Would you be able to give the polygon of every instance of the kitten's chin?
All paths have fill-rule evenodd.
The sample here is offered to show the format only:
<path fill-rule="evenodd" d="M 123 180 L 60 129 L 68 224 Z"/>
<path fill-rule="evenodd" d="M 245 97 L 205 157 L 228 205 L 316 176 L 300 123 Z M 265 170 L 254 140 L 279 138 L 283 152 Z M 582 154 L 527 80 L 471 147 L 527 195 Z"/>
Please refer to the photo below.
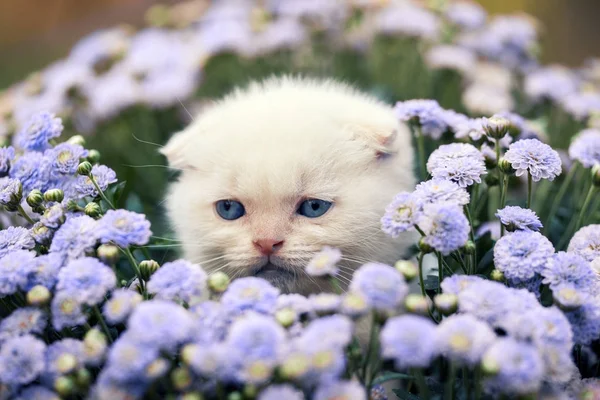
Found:
<path fill-rule="evenodd" d="M 267 281 L 274 286 L 281 290 L 282 293 L 287 293 L 296 292 L 299 278 L 297 273 L 284 267 L 278 266 L 270 262 L 269 262 L 264 265 L 253 269 L 252 276 L 258 277 Z"/>

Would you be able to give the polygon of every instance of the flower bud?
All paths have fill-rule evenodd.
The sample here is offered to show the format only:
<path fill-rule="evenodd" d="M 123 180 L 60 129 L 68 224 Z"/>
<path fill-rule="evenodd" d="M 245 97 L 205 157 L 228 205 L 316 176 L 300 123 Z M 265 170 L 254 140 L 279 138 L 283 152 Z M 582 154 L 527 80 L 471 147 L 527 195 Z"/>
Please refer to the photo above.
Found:
<path fill-rule="evenodd" d="M 566 286 L 553 291 L 553 300 L 556 305 L 561 309 L 565 311 L 572 311 L 578 308 L 583 304 L 586 299 L 584 295 L 572 287 Z"/>
<path fill-rule="evenodd" d="M 282 362 L 280 366 L 279 371 L 280 375 L 285 379 L 293 380 L 298 379 L 302 377 L 310 371 L 311 365 L 311 361 L 309 357 L 305 354 L 301 353 L 294 353 L 285 358 Z"/>
<path fill-rule="evenodd" d="M 77 365 L 77 360 L 74 355 L 67 353 L 59 356 L 56 361 L 56 366 L 59 373 L 64 375 L 70 373 Z"/>
<path fill-rule="evenodd" d="M 192 364 L 195 352 L 199 347 L 199 345 L 195 344 L 186 344 L 186 345 L 182 347 L 181 352 L 180 350 L 181 359 L 183 363 L 189 366 Z"/>
<path fill-rule="evenodd" d="M 498 167 L 501 172 L 506 175 L 512 175 L 516 172 L 515 171 L 510 162 L 504 158 L 500 158 L 499 162 L 498 163 Z"/>
<path fill-rule="evenodd" d="M 48 189 L 44 194 L 44 199 L 47 201 L 57 202 L 61 203 L 64 198 L 64 192 L 60 189 Z"/>
<path fill-rule="evenodd" d="M 360 293 L 356 291 L 349 291 L 343 295 L 342 300 L 341 307 L 342 313 L 349 316 L 353 318 L 357 318 L 363 316 L 368 312 L 370 308 L 367 300 L 365 296 Z"/>
<path fill-rule="evenodd" d="M 46 304 L 49 302 L 51 295 L 49 289 L 41 285 L 36 285 L 29 290 L 26 295 L 27 303 L 33 306 L 41 306 Z"/>
<path fill-rule="evenodd" d="M 190 372 L 187 368 L 183 367 L 179 367 L 174 369 L 171 373 L 171 381 L 174 386 L 177 390 L 184 390 L 188 388 L 192 383 L 192 378 Z"/>
<path fill-rule="evenodd" d="M 202 394 L 200 392 L 194 391 L 195 392 L 190 392 L 186 393 L 181 396 L 181 400 L 204 400 L 204 398 Z"/>
<path fill-rule="evenodd" d="M 292 325 L 297 319 L 297 314 L 293 309 L 289 308 L 284 308 L 275 312 L 275 317 L 276 321 L 280 324 L 285 328 L 286 328 Z"/>
<path fill-rule="evenodd" d="M 73 136 L 67 140 L 67 143 L 75 145 L 79 145 L 83 147 L 85 146 L 86 142 L 85 138 L 83 136 L 79 135 L 75 135 Z"/>
<path fill-rule="evenodd" d="M 419 294 L 410 294 L 406 296 L 404 303 L 405 307 L 408 312 L 424 315 L 428 315 L 429 304 L 428 299 Z"/>
<path fill-rule="evenodd" d="M 592 182 L 594 186 L 599 187 L 600 187 L 600 164 L 596 164 L 592 167 L 591 171 L 592 177 Z"/>
<path fill-rule="evenodd" d="M 223 272 L 219 271 L 210 275 L 208 279 L 208 285 L 211 290 L 216 293 L 221 293 L 225 291 L 228 287 L 230 282 L 230 278 Z"/>
<path fill-rule="evenodd" d="M 99 217 L 102 213 L 101 207 L 96 203 L 95 202 L 91 202 L 85 205 L 84 212 L 85 214 L 93 218 L 95 218 Z"/>
<path fill-rule="evenodd" d="M 458 303 L 458 298 L 456 295 L 448 293 L 442 293 L 435 296 L 433 300 L 436 307 L 442 314 L 447 316 L 452 314 L 457 311 Z"/>
<path fill-rule="evenodd" d="M 484 180 L 487 186 L 490 187 L 498 186 L 500 182 L 498 176 L 495 174 L 490 173 L 485 175 Z"/>
<path fill-rule="evenodd" d="M 146 368 L 145 373 L 147 379 L 153 380 L 157 379 L 165 375 L 168 371 L 170 367 L 170 363 L 163 358 L 158 358 L 150 363 Z"/>
<path fill-rule="evenodd" d="M 84 368 L 80 368 L 76 371 L 75 375 L 75 379 L 77 386 L 84 388 L 88 387 L 91 381 L 91 374 L 88 369 Z"/>
<path fill-rule="evenodd" d="M 83 344 L 84 354 L 87 360 L 102 360 L 106 354 L 107 348 L 107 339 L 105 335 L 97 329 L 94 328 L 88 331 L 85 335 L 83 340 Z"/>
<path fill-rule="evenodd" d="M 418 267 L 413 262 L 406 260 L 400 260 L 395 263 L 394 267 L 404 276 L 405 280 L 409 282 L 418 276 Z"/>
<path fill-rule="evenodd" d="M 490 137 L 496 139 L 501 139 L 508 133 L 511 126 L 511 122 L 507 119 L 502 117 L 496 116 L 492 116 L 491 118 L 485 119 L 483 124 L 483 128 L 486 134 Z"/>
<path fill-rule="evenodd" d="M 233 392 L 228 395 L 227 400 L 243 400 L 243 395 L 239 392 L 235 391 L 237 392 Z"/>
<path fill-rule="evenodd" d="M 464 246 L 465 253 L 470 255 L 474 254 L 476 250 L 476 246 L 474 242 L 470 240 L 468 240 Z"/>
<path fill-rule="evenodd" d="M 71 199 L 67 201 L 66 206 L 67 211 L 71 211 L 71 212 L 80 210 L 78 205 L 77 202 Z"/>
<path fill-rule="evenodd" d="M 92 149 L 88 151 L 87 161 L 88 161 L 93 164 L 94 164 L 98 163 L 101 157 L 101 155 L 99 151 L 94 149 Z"/>
<path fill-rule="evenodd" d="M 73 393 L 75 389 L 75 385 L 72 378 L 63 376 L 57 378 L 54 382 L 54 388 L 58 394 L 62 397 L 68 397 Z"/>
<path fill-rule="evenodd" d="M 142 278 L 144 281 L 148 281 L 150 279 L 151 275 L 155 273 L 160 267 L 160 265 L 154 260 L 142 260 L 139 265 L 140 271 Z"/>
<path fill-rule="evenodd" d="M 20 181 L 16 180 L 9 180 L 7 185 L 3 187 L 2 192 L 3 198 L 0 202 L 0 206 L 4 206 L 9 211 L 17 211 L 23 197 L 22 192 L 22 185 Z"/>
<path fill-rule="evenodd" d="M 499 270 L 495 269 L 491 271 L 490 276 L 491 279 L 498 282 L 503 282 L 505 281 L 505 277 L 503 273 Z"/>
<path fill-rule="evenodd" d="M 91 163 L 87 161 L 83 161 L 85 162 L 81 162 L 78 166 L 77 171 L 78 175 L 89 176 L 93 168 Z"/>
<path fill-rule="evenodd" d="M 433 250 L 431 246 L 424 241 L 424 238 L 421 238 L 418 243 L 418 247 L 421 253 L 426 254 L 433 252 Z"/>
<path fill-rule="evenodd" d="M 481 365 L 482 371 L 486 376 L 493 376 L 499 373 L 500 369 L 500 366 L 497 360 L 489 356 L 484 355 L 482 359 Z"/>
<path fill-rule="evenodd" d="M 245 399 L 255 399 L 258 394 L 257 388 L 255 385 L 251 384 L 246 384 L 243 389 L 243 394 Z"/>
<path fill-rule="evenodd" d="M 96 252 L 99 259 L 108 264 L 114 264 L 120 259 L 119 249 L 117 246 L 109 244 L 103 244 L 98 247 L 97 252 Z"/>
<path fill-rule="evenodd" d="M 40 190 L 36 189 L 35 189 L 30 192 L 26 198 L 26 201 L 29 206 L 33 208 L 36 208 L 42 205 L 44 201 L 44 197 Z"/>

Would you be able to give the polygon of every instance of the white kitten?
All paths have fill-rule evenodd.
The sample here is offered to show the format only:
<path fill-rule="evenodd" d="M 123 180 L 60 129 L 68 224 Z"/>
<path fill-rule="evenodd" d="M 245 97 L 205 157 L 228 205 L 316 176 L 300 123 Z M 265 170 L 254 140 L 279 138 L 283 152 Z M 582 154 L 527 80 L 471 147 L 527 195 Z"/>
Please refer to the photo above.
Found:
<path fill-rule="evenodd" d="M 327 289 L 328 284 L 305 275 L 304 266 L 325 245 L 340 248 L 344 257 L 341 280 L 346 281 L 357 266 L 368 261 L 393 263 L 405 253 L 411 238 L 391 239 L 380 231 L 380 219 L 386 206 L 397 192 L 414 189 L 413 158 L 409 131 L 397 122 L 391 107 L 340 83 L 296 78 L 276 78 L 234 92 L 200 115 L 188 128 L 174 136 L 162 150 L 172 167 L 183 170 L 179 181 L 173 184 L 167 199 L 168 212 L 187 259 L 202 264 L 209 272 L 221 269 L 232 277 L 255 276 L 265 278 L 284 291 L 308 293 Z"/>

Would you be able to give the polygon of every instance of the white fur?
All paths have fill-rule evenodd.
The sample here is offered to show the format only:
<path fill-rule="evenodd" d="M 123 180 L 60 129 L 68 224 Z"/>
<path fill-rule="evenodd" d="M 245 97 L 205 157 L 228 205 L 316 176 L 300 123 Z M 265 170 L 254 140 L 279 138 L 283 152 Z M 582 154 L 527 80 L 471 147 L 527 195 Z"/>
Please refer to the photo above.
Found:
<path fill-rule="evenodd" d="M 302 268 L 323 245 L 338 247 L 347 259 L 342 264 L 342 280 L 347 280 L 355 268 L 366 261 L 393 263 L 406 251 L 409 239 L 393 240 L 380 231 L 380 219 L 386 206 L 398 191 L 414 189 L 413 154 L 408 130 L 396 120 L 391 107 L 340 83 L 296 78 L 276 78 L 236 91 L 203 113 L 187 128 L 172 138 L 162 151 L 167 157 L 171 166 L 183 170 L 179 181 L 173 184 L 167 198 L 168 212 L 187 259 L 199 263 L 210 272 L 221 268 L 232 277 L 249 276 L 268 260 L 255 249 L 253 241 L 260 239 L 284 240 L 283 247 L 270 258 L 271 263 L 293 274 L 282 273 L 282 280 L 272 276 L 267 277 L 284 290 L 305 293 L 321 290 L 327 286 L 306 276 Z M 317 198 L 334 202 L 333 207 L 322 217 L 311 219 L 296 214 L 297 206 L 307 198 Z M 222 220 L 215 212 L 215 201 L 233 199 L 243 203 L 247 214 L 235 221 Z"/>

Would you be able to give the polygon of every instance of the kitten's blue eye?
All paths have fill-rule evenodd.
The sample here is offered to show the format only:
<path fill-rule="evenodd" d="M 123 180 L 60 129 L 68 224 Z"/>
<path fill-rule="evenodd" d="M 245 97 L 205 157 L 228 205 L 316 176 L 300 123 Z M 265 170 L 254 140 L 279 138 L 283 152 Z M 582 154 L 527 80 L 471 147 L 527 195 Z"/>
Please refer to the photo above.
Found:
<path fill-rule="evenodd" d="M 240 202 L 232 200 L 221 200 L 216 202 L 216 210 L 220 217 L 226 220 L 234 220 L 242 217 L 245 213 L 244 206 Z"/>
<path fill-rule="evenodd" d="M 309 218 L 316 218 L 321 216 L 325 214 L 329 209 L 332 205 L 332 203 L 324 200 L 316 199 L 308 199 L 303 201 L 298 208 L 297 213 L 301 215 L 305 216 Z"/>

